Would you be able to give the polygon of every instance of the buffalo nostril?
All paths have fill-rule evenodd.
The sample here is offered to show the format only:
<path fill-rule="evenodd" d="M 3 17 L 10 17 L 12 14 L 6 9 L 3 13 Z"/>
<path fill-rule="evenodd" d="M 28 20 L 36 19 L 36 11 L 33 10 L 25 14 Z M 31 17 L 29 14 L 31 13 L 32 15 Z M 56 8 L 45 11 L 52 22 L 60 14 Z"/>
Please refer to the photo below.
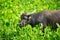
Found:
<path fill-rule="evenodd" d="M 20 25 L 21 27 L 21 24 Z"/>
<path fill-rule="evenodd" d="M 20 24 L 20 28 L 21 27 L 24 25 Z"/>

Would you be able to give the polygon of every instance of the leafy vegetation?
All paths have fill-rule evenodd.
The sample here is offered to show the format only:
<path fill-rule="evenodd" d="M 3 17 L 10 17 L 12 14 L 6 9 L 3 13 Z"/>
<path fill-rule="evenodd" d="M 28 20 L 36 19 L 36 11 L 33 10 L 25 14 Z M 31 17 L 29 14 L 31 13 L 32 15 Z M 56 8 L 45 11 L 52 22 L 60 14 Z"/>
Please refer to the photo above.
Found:
<path fill-rule="evenodd" d="M 45 30 L 44 36 L 42 36 L 43 34 L 41 30 L 41 27 L 39 23 L 39 25 L 35 25 L 37 26 L 33 28 L 29 25 L 25 26 L 27 27 L 21 28 L 20 28 L 18 24 L 20 19 L 20 16 L 21 12 L 29 12 L 27 13 L 34 11 L 35 9 L 37 13 L 38 12 L 44 10 L 56 10 L 60 9 L 60 0 L 0 0 L 0 40 L 60 40 L 60 27 L 59 26 L 60 26 L 60 25 L 56 25 L 59 27 L 59 29 L 58 27 L 57 31 L 53 32 L 52 33 L 51 28 L 47 27 Z"/>

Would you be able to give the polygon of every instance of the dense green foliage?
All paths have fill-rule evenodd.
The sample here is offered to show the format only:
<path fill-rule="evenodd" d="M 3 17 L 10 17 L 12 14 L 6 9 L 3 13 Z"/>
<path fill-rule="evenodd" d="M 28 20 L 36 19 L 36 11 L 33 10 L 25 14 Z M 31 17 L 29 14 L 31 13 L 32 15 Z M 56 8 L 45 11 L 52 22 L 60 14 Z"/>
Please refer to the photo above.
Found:
<path fill-rule="evenodd" d="M 33 28 L 29 25 L 28 25 L 25 27 L 21 29 L 18 24 L 20 19 L 20 16 L 21 12 L 31 12 L 35 10 L 38 12 L 42 10 L 56 10 L 60 9 L 60 0 L 0 0 L 0 40 L 60 40 L 60 28 L 58 24 L 59 29 L 58 27 L 57 31 L 53 32 L 52 32 L 50 27 L 47 27 L 45 30 L 44 36 L 42 36 L 43 34 L 41 30 L 41 27 L 39 23 L 39 25 L 35 25 L 37 26 Z"/>

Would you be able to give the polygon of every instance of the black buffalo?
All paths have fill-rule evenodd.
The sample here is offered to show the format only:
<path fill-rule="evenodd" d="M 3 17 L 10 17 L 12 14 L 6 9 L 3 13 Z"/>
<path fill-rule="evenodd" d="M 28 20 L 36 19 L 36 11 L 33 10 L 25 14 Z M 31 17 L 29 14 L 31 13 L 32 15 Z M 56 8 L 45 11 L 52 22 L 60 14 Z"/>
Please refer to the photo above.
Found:
<path fill-rule="evenodd" d="M 43 27 L 42 25 L 42 30 L 44 33 L 44 28 L 48 26 L 49 25 L 53 26 L 52 27 L 52 29 L 57 29 L 57 27 L 56 23 L 59 23 L 60 25 L 60 10 L 44 10 L 42 11 L 37 13 L 29 14 L 30 15 L 26 14 L 22 14 L 21 16 L 20 27 L 24 27 L 25 25 L 30 24 L 32 27 L 37 24 L 42 23 Z"/>

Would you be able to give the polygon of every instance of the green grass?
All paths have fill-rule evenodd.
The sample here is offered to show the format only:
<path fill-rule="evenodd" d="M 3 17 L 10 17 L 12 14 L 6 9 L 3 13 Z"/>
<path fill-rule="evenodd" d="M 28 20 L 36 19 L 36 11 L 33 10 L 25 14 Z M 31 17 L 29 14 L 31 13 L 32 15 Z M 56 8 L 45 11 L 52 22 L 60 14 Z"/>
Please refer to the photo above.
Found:
<path fill-rule="evenodd" d="M 58 27 L 57 31 L 53 32 L 52 32 L 50 27 L 48 27 L 43 31 L 45 31 L 44 36 L 42 36 L 43 34 L 41 30 L 41 26 L 40 25 L 36 25 L 33 29 L 31 26 L 32 25 L 28 25 L 23 28 L 20 28 L 18 25 L 18 24 L 21 19 L 20 20 L 20 15 L 22 12 L 26 12 L 29 13 L 35 10 L 37 11 L 35 12 L 38 12 L 44 10 L 56 10 L 60 9 L 60 0 L 0 0 L 0 40 L 60 40 L 60 28 L 58 24 L 59 29 Z"/>

